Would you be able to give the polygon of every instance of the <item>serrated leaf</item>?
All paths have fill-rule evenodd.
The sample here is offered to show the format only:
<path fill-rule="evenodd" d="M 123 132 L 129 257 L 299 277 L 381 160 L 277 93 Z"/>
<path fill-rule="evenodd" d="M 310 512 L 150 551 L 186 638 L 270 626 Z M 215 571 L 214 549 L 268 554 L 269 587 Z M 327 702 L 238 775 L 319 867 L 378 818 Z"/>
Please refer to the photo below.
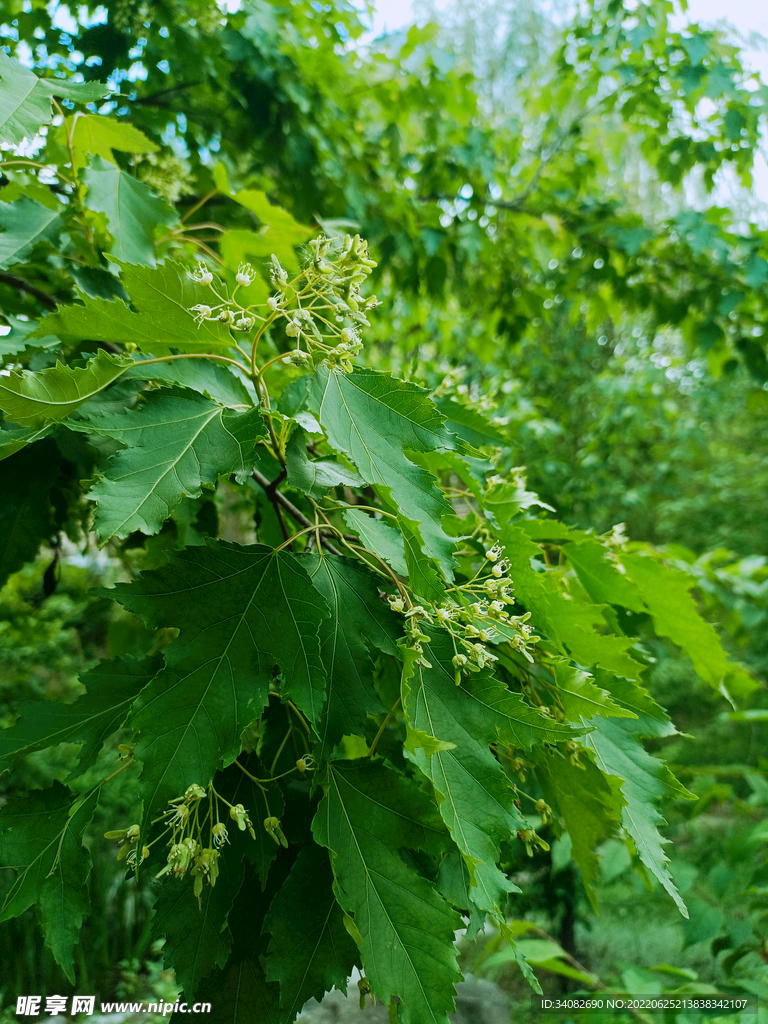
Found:
<path fill-rule="evenodd" d="M 158 151 L 160 147 L 132 124 L 98 115 L 78 113 L 66 119 L 57 132 L 63 139 L 70 137 L 74 152 L 76 170 L 85 164 L 85 155 L 90 154 L 115 163 L 113 150 L 136 154 Z"/>
<path fill-rule="evenodd" d="M 27 68 L 0 51 L 0 129 L 0 142 L 16 144 L 28 137 L 35 135 L 39 128 L 50 121 L 52 116 L 51 96 L 60 96 L 84 103 L 100 99 L 112 91 L 106 86 L 96 82 L 82 83 L 69 82 L 65 80 L 40 78 Z"/>
<path fill-rule="evenodd" d="M 266 961 L 266 976 L 269 981 L 280 983 L 280 1004 L 287 1012 L 287 1019 L 292 1020 L 310 998 L 320 1001 L 325 993 L 335 986 L 342 992 L 358 958 L 357 946 L 344 925 L 344 915 L 333 894 L 333 877 L 327 851 L 312 843 L 302 848 L 285 883 L 272 902 L 264 921 L 264 931 L 271 934 Z"/>
<path fill-rule="evenodd" d="M 99 156 L 95 156 L 91 164 L 83 173 L 82 177 L 87 187 L 85 204 L 91 210 L 105 214 L 114 242 L 110 250 L 116 259 L 133 264 L 156 266 L 154 236 L 155 228 L 160 225 L 170 225 L 178 219 L 176 213 L 166 202 L 155 195 L 148 186 Z"/>
<path fill-rule="evenodd" d="M 154 356 L 164 356 L 176 351 L 183 353 L 225 352 L 233 345 L 228 327 L 216 320 L 197 323 L 189 310 L 197 304 L 210 304 L 212 292 L 189 278 L 186 267 L 170 260 L 154 268 L 121 263 L 121 280 L 137 312 L 133 312 L 121 299 L 114 301 L 89 297 L 83 292 L 78 293 L 83 304 L 58 306 L 55 312 L 41 320 L 37 334 L 54 334 L 60 337 L 136 345 Z"/>
<path fill-rule="evenodd" d="M 183 359 L 138 366 L 128 369 L 124 375 L 124 379 L 146 380 L 170 386 L 175 385 L 195 391 L 228 408 L 250 409 L 256 402 L 241 379 L 224 364 L 210 360 L 198 359 Z M 138 353 L 134 353 L 136 360 L 144 360 L 151 357 Z"/>
<path fill-rule="evenodd" d="M 431 745 L 410 751 L 410 757 L 434 786 L 440 812 L 458 848 L 466 860 L 471 879 L 470 896 L 479 909 L 499 917 L 503 916 L 509 892 L 519 891 L 497 866 L 501 843 L 510 841 L 520 829 L 527 827 L 525 820 L 514 804 L 515 794 L 512 785 L 489 747 L 497 738 L 493 715 L 477 714 L 478 706 L 464 687 L 455 685 L 455 671 L 451 662 L 454 652 L 452 638 L 442 632 L 432 631 L 427 655 L 431 668 L 407 659 L 402 681 L 402 704 L 410 725 L 427 735 L 453 744 L 450 750 L 437 750 Z"/>
<path fill-rule="evenodd" d="M 300 557 L 313 585 L 327 603 L 331 615 L 320 626 L 321 653 L 328 676 L 327 704 L 318 729 L 325 757 L 344 735 L 364 735 L 367 714 L 377 715 L 385 711 L 373 685 L 372 653 L 376 650 L 398 658 L 397 640 L 402 632 L 401 625 L 394 613 L 379 599 L 377 578 L 356 560 L 330 555 L 314 553 Z"/>
<path fill-rule="evenodd" d="M 643 727 L 633 720 L 604 719 L 599 717 L 592 720 L 593 731 L 583 738 L 582 742 L 594 751 L 596 766 L 607 776 L 618 776 L 622 781 L 622 796 L 625 801 L 621 819 L 623 825 L 632 838 L 642 863 L 659 881 L 675 902 L 682 915 L 687 918 L 687 910 L 675 886 L 667 865 L 669 861 L 662 847 L 669 841 L 662 838 L 657 828 L 666 822 L 656 807 L 663 798 L 690 796 L 663 762 L 646 752 L 637 736 L 637 730 Z"/>
<path fill-rule="evenodd" d="M 625 802 L 621 794 L 621 782 L 615 775 L 606 775 L 595 766 L 591 750 L 581 755 L 579 763 L 575 764 L 562 752 L 552 747 L 540 746 L 530 754 L 536 765 L 536 774 L 547 802 L 562 819 L 572 843 L 571 856 L 580 868 L 587 894 L 593 907 L 597 910 L 596 884 L 598 879 L 599 859 L 596 848 L 600 842 L 613 836 L 619 830 L 622 808 Z"/>
<path fill-rule="evenodd" d="M 135 699 L 156 674 L 160 667 L 159 658 L 145 663 L 129 657 L 110 661 L 104 661 L 82 677 L 81 682 L 87 687 L 87 693 L 71 704 L 48 701 L 24 701 L 17 706 L 20 718 L 16 725 L 0 733 L 0 767 L 9 767 L 16 759 L 32 752 L 61 743 L 82 743 L 78 758 L 78 767 L 71 772 L 67 781 L 78 777 L 95 763 L 104 741 L 122 726 Z"/>
<path fill-rule="evenodd" d="M 89 491 L 88 497 L 98 503 L 95 519 L 96 529 L 103 541 L 113 536 L 126 537 L 138 529 L 149 535 L 157 534 L 184 496 L 199 497 L 204 485 L 215 486 L 219 476 L 233 473 L 241 479 L 248 475 L 258 461 L 255 451 L 257 439 L 266 436 L 266 428 L 257 408 L 242 413 L 226 409 L 193 391 L 173 395 L 155 394 L 140 408 L 121 415 L 92 416 L 88 421 L 90 429 L 128 445 L 110 459 L 103 478 Z"/>
<path fill-rule="evenodd" d="M 36 427 L 45 423 L 63 419 L 119 377 L 132 362 L 128 357 L 114 356 L 101 349 L 95 358 L 91 359 L 84 368 L 66 366 L 59 362 L 53 367 L 34 372 L 14 372 L 7 376 L 0 377 L 0 408 L 5 414 L 7 419 L 22 426 Z"/>
<path fill-rule="evenodd" d="M 561 652 L 586 668 L 598 665 L 628 679 L 638 679 L 642 666 L 627 654 L 636 641 L 632 638 L 607 635 L 596 631 L 605 629 L 606 623 L 598 605 L 583 604 L 564 591 L 560 581 L 547 571 L 537 572 L 531 565 L 531 559 L 540 554 L 541 550 L 519 526 L 508 526 L 496 533 L 504 546 L 517 599 L 532 614 L 532 624 L 538 632 L 544 632 Z"/>
<path fill-rule="evenodd" d="M 51 440 L 34 448 L 14 452 L 0 463 L 0 491 L 2 498 L 0 505 L 0 587 L 9 576 L 35 557 L 42 543 L 48 540 L 55 529 L 53 512 L 49 500 L 51 486 L 58 476 L 61 458 L 58 448 Z M 0 440 L 10 431 L 1 431 Z"/>
<path fill-rule="evenodd" d="M 651 615 L 656 633 L 670 639 L 688 654 L 698 675 L 717 689 L 740 667 L 730 662 L 712 625 L 702 618 L 693 598 L 689 592 L 696 583 L 693 577 L 666 567 L 654 559 L 646 556 L 621 554 L 621 562 L 628 575 L 639 591 Z M 739 677 L 742 689 L 750 690 L 759 684 L 744 675 Z"/>
<path fill-rule="evenodd" d="M 639 591 L 625 573 L 620 572 L 606 547 L 596 540 L 591 539 L 577 543 L 570 543 L 563 546 L 563 550 L 585 589 L 596 603 L 620 605 L 638 613 L 645 611 L 645 605 Z"/>
<path fill-rule="evenodd" d="M 306 387 L 309 403 L 326 432 L 331 446 L 349 457 L 367 482 L 381 488 L 403 517 L 416 524 L 424 552 L 437 561 L 448 578 L 452 578 L 454 541 L 443 532 L 441 521 L 443 515 L 452 514 L 452 508 L 438 488 L 432 475 L 407 458 L 405 451 L 463 450 L 464 443 L 445 428 L 442 417 L 423 388 L 396 379 L 387 374 L 369 370 L 358 370 L 348 375 L 320 365 Z"/>
<path fill-rule="evenodd" d="M 16 917 L 37 902 L 46 942 L 69 980 L 75 984 L 73 949 L 79 936 L 83 918 L 90 908 L 86 883 L 92 866 L 88 850 L 81 845 L 82 834 L 92 819 L 98 800 L 98 790 L 79 803 L 74 803 L 71 792 L 57 782 L 46 790 L 29 792 L 0 809 L 0 863 L 18 872 L 0 911 L 0 922 Z"/>
<path fill-rule="evenodd" d="M 286 449 L 286 468 L 288 475 L 288 485 L 316 499 L 321 499 L 331 487 L 342 485 L 353 487 L 360 486 L 364 483 L 356 472 L 347 468 L 336 460 L 325 458 L 314 460 L 309 459 L 306 448 L 305 433 L 300 427 L 293 433 Z"/>
<path fill-rule="evenodd" d="M 501 430 L 491 423 L 478 411 L 463 405 L 448 396 L 434 396 L 433 401 L 436 407 L 445 418 L 447 428 L 474 447 L 483 447 L 487 446 L 502 447 L 508 446 L 510 442 Z"/>
<path fill-rule="evenodd" d="M 325 795 L 312 824 L 316 841 L 331 850 L 336 896 L 343 909 L 351 916 L 362 940 L 361 958 L 372 992 L 387 1005 L 396 994 L 402 1001 L 397 1014 L 402 1024 L 447 1024 L 447 1013 L 454 1008 L 453 986 L 461 977 L 457 967 L 453 935 L 461 920 L 430 884 L 402 861 L 398 848 L 421 848 L 425 841 L 423 823 L 429 811 L 425 796 L 411 782 L 379 762 L 332 762 L 324 778 Z"/>
<path fill-rule="evenodd" d="M 631 718 L 637 717 L 633 712 L 616 703 L 608 692 L 595 684 L 593 677 L 561 660 L 551 663 L 551 669 L 557 685 L 558 696 L 568 721 L 577 723 L 583 719 L 590 719 L 595 715 Z"/>
<path fill-rule="evenodd" d="M 358 535 L 364 547 L 380 557 L 397 573 L 405 577 L 409 574 L 405 560 L 405 553 L 403 537 L 400 531 L 391 526 L 383 519 L 376 519 L 365 512 L 348 506 L 342 515 L 348 527 Z"/>
<path fill-rule="evenodd" d="M 52 241 L 61 227 L 61 216 L 57 210 L 52 210 L 27 197 L 22 197 L 11 203 L 5 202 L 0 203 L 0 268 L 6 268 L 25 259 L 36 243 L 45 240 Z"/>
<path fill-rule="evenodd" d="M 318 637 L 321 621 L 329 614 L 297 556 L 261 545 L 247 546 L 207 540 L 206 545 L 175 553 L 165 567 L 142 574 L 134 583 L 117 585 L 113 596 L 152 627 L 169 626 L 179 628 L 179 636 L 166 650 L 166 668 L 142 695 L 132 717 L 132 726 L 141 732 L 136 755 L 143 761 L 142 782 L 145 794 L 145 813 L 151 816 L 193 783 L 206 784 L 221 763 L 230 763 L 239 753 L 241 731 L 260 714 L 267 701 L 272 668 L 278 665 L 284 675 L 280 693 L 294 701 L 313 723 L 319 720 L 327 680 Z"/>
<path fill-rule="evenodd" d="M 551 507 L 542 501 L 536 493 L 527 490 L 524 478 L 513 477 L 513 479 L 493 484 L 487 491 L 483 499 L 483 507 L 500 526 L 505 526 L 513 516 L 532 507 L 536 507 L 554 511 Z"/>

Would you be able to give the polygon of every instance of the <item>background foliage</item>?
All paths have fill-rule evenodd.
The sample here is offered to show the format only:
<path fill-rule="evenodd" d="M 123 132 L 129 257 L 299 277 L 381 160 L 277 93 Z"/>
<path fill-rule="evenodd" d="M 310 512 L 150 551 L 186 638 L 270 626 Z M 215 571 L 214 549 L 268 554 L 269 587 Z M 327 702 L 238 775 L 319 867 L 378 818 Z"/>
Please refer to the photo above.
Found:
<path fill-rule="evenodd" d="M 484 456 L 473 463 L 430 441 L 417 465 L 440 477 L 459 517 L 491 511 L 507 549 L 519 610 L 532 611 L 536 629 L 585 669 L 602 661 L 576 648 L 571 625 L 556 603 L 565 592 L 590 617 L 597 603 L 610 605 L 594 636 L 639 637 L 643 684 L 679 730 L 644 718 L 647 750 L 663 755 L 698 801 L 686 801 L 656 759 L 647 766 L 669 822 L 673 876 L 691 915 L 682 923 L 655 875 L 670 889 L 660 844 L 645 867 L 606 825 L 579 843 L 568 802 L 588 778 L 607 808 L 613 799 L 593 768 L 564 767 L 560 796 L 547 766 L 554 746 L 505 767 L 508 782 L 553 806 L 554 821 L 529 806 L 529 826 L 545 841 L 527 852 L 511 823 L 480 816 L 487 834 L 461 853 L 501 865 L 487 884 L 522 888 L 496 918 L 511 922 L 466 953 L 466 964 L 520 990 L 508 968 L 524 955 L 546 986 L 584 984 L 584 969 L 615 987 L 638 991 L 706 983 L 765 994 L 765 692 L 766 544 L 766 235 L 748 192 L 768 94 L 726 38 L 694 26 L 673 32 L 667 2 L 586 4 L 563 30 L 531 6 L 463 5 L 431 25 L 372 42 L 351 5 L 249 2 L 232 15 L 207 2 L 147 6 L 126 0 L 76 12 L 13 0 L 4 7 L 6 51 L 39 76 L 20 113 L 1 122 L 0 303 L 7 326 L 0 349 L 8 368 L 45 372 L 64 356 L 73 370 L 55 397 L 0 379 L 3 407 L 2 625 L 4 724 L 13 725 L 20 700 L 72 701 L 101 659 L 157 657 L 184 673 L 165 620 L 145 622 L 91 589 L 164 569 L 167 555 L 203 566 L 206 537 L 276 547 L 284 540 L 277 486 L 306 515 L 330 486 L 340 500 L 387 507 L 356 452 L 344 449 L 339 409 L 314 448 L 296 429 L 285 455 L 287 481 L 243 445 L 258 430 L 242 380 L 202 361 L 162 362 L 149 392 L 119 354 L 151 336 L 150 355 L 230 349 L 227 327 L 208 319 L 198 328 L 184 309 L 209 300 L 185 275 L 200 256 L 232 287 L 241 260 L 260 270 L 244 295 L 262 304 L 271 290 L 266 262 L 273 252 L 293 274 L 309 237 L 361 232 L 377 265 L 369 280 L 381 303 L 365 333 L 365 364 L 427 387 L 452 430 Z M 84 987 L 128 998 L 158 984 L 160 955 L 186 991 L 198 980 L 187 951 L 173 940 L 195 916 L 191 895 L 179 915 L 147 871 L 127 878 L 101 834 L 139 819 L 138 794 L 126 771 L 105 788 L 83 842 L 91 857 L 90 902 L 74 962 L 64 935 L 44 942 L 29 908 L 2 925 L 3 961 L 15 964 L 3 995 Z M 361 727 L 340 727 L 314 751 L 322 759 L 345 732 L 365 737 L 405 777 L 414 770 L 433 782 L 455 755 L 405 744 L 403 713 L 386 718 L 397 697 L 395 632 L 382 628 Z M 282 786 L 290 850 L 242 891 L 290 927 L 303 906 L 292 868 L 330 891 L 328 860 L 314 859 L 341 826 L 330 803 L 311 843 L 292 780 Z M 119 481 L 152 471 L 128 418 L 149 407 L 210 432 L 177 491 L 151 481 L 153 503 L 129 510 Z M 392 853 L 375 833 L 368 857 L 424 886 L 442 863 L 440 889 L 479 928 L 479 908 L 459 898 L 460 860 L 451 861 L 434 836 L 403 835 Z M 426 602 L 439 598 L 440 536 L 419 534 L 430 512 L 410 487 L 398 496 L 417 505 L 401 528 L 408 560 L 390 563 Z M 243 897 L 222 932 L 207 940 L 206 970 L 246 971 L 257 991 L 272 991 L 256 974 L 283 955 L 279 933 L 245 957 Z M 53 791 L 77 766 L 72 744 L 19 757 L 1 781 L 6 801 Z M 639 585 L 646 563 L 687 572 L 699 610 L 714 624 L 735 669 L 694 622 L 684 586 L 670 608 L 652 605 L 679 577 Z M 125 732 L 116 732 L 74 787 L 82 794 L 112 770 Z M 287 725 L 276 716 L 245 742 L 268 768 Z M 618 557 L 643 599 L 589 574 Z M 33 87 L 29 72 L 0 56 L 3 96 Z M 313 435 L 310 409 L 291 391 L 280 410 Z M 603 663 L 593 682 L 620 701 L 626 665 L 612 678 Z M 335 523 L 381 552 L 359 514 Z M 224 922 L 239 879 L 218 879 L 219 919 Z M 278 361 L 270 388 L 276 397 L 300 373 Z M 446 963 L 432 1012 L 447 1010 L 453 969 Z M 312 991 L 296 988 L 273 1019 L 288 1019 Z M 513 690 L 529 693 L 518 663 L 500 670 Z M 584 716 L 610 736 L 633 720 Z M 348 915 L 360 880 L 350 876 L 337 896 Z M 432 907 L 447 941 L 461 919 Z M 369 766 L 356 781 L 358 802 L 374 793 Z M 274 331 L 269 355 L 290 351 L 291 339 Z M 456 756 L 483 761 L 476 734 Z M 279 847 L 262 836 L 260 874 Z M 98 401 L 77 411 L 80 399 L 115 380 Z M 384 999 L 397 989 L 365 965 Z M 349 964 L 358 952 L 336 912 Z M 408 728 L 427 730 L 404 696 Z M 344 762 L 324 801 L 349 782 Z M 459 705 L 444 737 L 458 743 Z M 573 696 L 567 719 L 578 723 L 585 709 Z M 174 309 L 148 291 L 160 279 Z M 178 761 L 176 796 L 191 781 Z M 366 656 L 352 647 L 345 672 Z M 366 750 L 345 739 L 349 759 Z M 610 530 L 623 521 L 631 544 Z"/>

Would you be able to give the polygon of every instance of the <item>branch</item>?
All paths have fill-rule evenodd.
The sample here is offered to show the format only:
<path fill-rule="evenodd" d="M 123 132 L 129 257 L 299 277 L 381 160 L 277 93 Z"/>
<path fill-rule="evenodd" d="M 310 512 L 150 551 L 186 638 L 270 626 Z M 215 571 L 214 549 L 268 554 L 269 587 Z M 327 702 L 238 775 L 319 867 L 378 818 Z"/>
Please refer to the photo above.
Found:
<path fill-rule="evenodd" d="M 0 272 L 0 281 L 8 284 L 31 295 L 50 308 L 55 308 L 57 304 L 56 300 L 49 294 L 26 282 L 24 280 L 6 272 Z"/>
<path fill-rule="evenodd" d="M 301 526 L 312 529 L 314 524 L 276 487 L 277 483 L 284 478 L 284 474 L 271 482 L 257 470 L 253 469 L 252 477 L 263 489 L 272 502 L 280 506 Z M 327 531 L 320 528 L 319 532 L 323 546 L 330 552 L 336 555 L 342 554 L 326 537 Z"/>

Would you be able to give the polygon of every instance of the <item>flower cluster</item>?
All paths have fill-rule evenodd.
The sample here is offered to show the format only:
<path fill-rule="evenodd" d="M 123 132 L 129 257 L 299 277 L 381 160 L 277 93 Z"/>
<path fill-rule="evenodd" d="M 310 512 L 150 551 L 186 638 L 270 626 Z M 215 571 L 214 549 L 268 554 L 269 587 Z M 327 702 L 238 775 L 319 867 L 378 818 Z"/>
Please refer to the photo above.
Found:
<path fill-rule="evenodd" d="M 455 598 L 439 606 L 416 604 L 408 605 L 400 594 L 388 598 L 392 610 L 405 614 L 407 639 L 410 647 L 418 653 L 425 665 L 423 645 L 430 642 L 430 637 L 423 628 L 423 624 L 438 625 L 449 632 L 453 639 L 456 653 L 453 658 L 457 686 L 466 673 L 479 671 L 498 660 L 487 644 L 506 642 L 532 662 L 533 658 L 528 648 L 539 640 L 528 623 L 530 612 L 520 616 L 512 616 L 505 605 L 512 603 L 512 581 L 506 576 L 509 566 L 499 545 L 494 545 L 485 552 L 485 560 L 472 580 L 449 589 Z"/>
<path fill-rule="evenodd" d="M 241 263 L 235 275 L 236 286 L 231 296 L 227 296 L 209 268 L 202 261 L 188 276 L 198 284 L 211 290 L 211 303 L 200 303 L 188 309 L 199 325 L 207 321 L 221 322 L 238 331 L 249 332 L 255 328 L 254 347 L 266 330 L 282 324 L 286 338 L 295 339 L 295 348 L 280 356 L 283 362 L 301 367 L 324 359 L 333 367 L 350 373 L 353 359 L 363 348 L 360 329 L 370 325 L 365 313 L 379 305 L 376 296 L 364 300 L 359 288 L 377 265 L 369 256 L 366 242 L 358 235 L 346 236 L 342 242 L 322 236 L 308 243 L 306 250 L 306 263 L 301 273 L 292 280 L 273 254 L 270 264 L 270 280 L 276 292 L 262 304 L 241 305 L 237 298 L 238 290 L 252 285 L 258 273 L 250 264 Z"/>

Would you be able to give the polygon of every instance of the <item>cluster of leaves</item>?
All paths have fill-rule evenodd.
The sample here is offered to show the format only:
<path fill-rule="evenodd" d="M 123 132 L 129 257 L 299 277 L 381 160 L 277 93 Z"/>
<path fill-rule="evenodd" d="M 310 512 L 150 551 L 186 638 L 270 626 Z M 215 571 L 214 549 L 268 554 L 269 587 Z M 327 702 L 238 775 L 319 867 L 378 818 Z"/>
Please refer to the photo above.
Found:
<path fill-rule="evenodd" d="M 748 183 L 766 111 L 766 87 L 742 65 L 737 47 L 695 25 L 672 29 L 668 0 L 638 4 L 599 0 L 585 5 L 552 56 L 517 78 L 513 102 L 489 104 L 472 72 L 443 50 L 432 26 L 372 44 L 355 44 L 364 28 L 358 12 L 343 3 L 319 11 L 301 1 L 277 7 L 251 3 L 225 16 L 214 3 L 167 4 L 150 20 L 142 3 L 108 0 L 106 21 L 84 18 L 62 34 L 44 7 L 15 0 L 9 7 L 8 45 L 36 38 L 38 68 L 77 67 L 90 88 L 103 76 L 127 95 L 104 105 L 123 129 L 128 117 L 149 136 L 142 145 L 120 136 L 142 179 L 193 208 L 215 188 L 208 157 L 216 151 L 233 173 L 249 176 L 302 221 L 318 215 L 355 221 L 403 296 L 425 295 L 440 305 L 453 296 L 466 316 L 484 325 L 475 347 L 482 359 L 500 343 L 514 343 L 552 324 L 564 308 L 571 324 L 585 318 L 591 331 L 630 310 L 646 314 L 652 329 L 666 326 L 681 331 L 690 350 L 706 356 L 714 369 L 741 361 L 760 382 L 768 377 L 763 334 L 768 258 L 765 233 L 722 208 L 694 209 L 683 198 L 694 180 L 707 192 L 722 180 Z M 111 181 L 90 171 L 100 210 Z M 53 160 L 64 135 L 52 133 L 45 147 Z"/>
<path fill-rule="evenodd" d="M 147 553 L 144 570 L 108 593 L 155 634 L 144 656 L 106 660 L 81 679 L 87 692 L 72 704 L 31 703 L 0 739 L 0 764 L 12 771 L 29 753 L 65 742 L 81 747 L 69 779 L 7 803 L 0 813 L 0 857 L 18 873 L 0 912 L 3 921 L 36 906 L 52 954 L 74 981 L 73 949 L 88 906 L 89 855 L 83 843 L 102 791 L 116 775 L 133 780 L 144 809 L 139 821 L 114 822 L 111 831 L 132 870 L 160 879 L 152 927 L 188 997 L 215 993 L 216 1014 L 238 1020 L 245 1003 L 263 1020 L 290 1022 L 303 1005 L 362 967 L 365 987 L 406 1022 L 445 1021 L 459 975 L 453 938 L 464 922 L 475 935 L 490 917 L 515 949 L 505 918 L 513 862 L 547 846 L 536 831 L 544 820 L 571 838 L 573 855 L 593 899 L 600 840 L 620 836 L 640 871 L 651 872 L 685 914 L 663 850 L 661 801 L 686 791 L 643 741 L 675 734 L 674 726 L 643 685 L 650 661 L 639 628 L 678 644 L 705 682 L 738 698 L 758 685 L 723 649 L 689 593 L 696 580 L 616 532 L 600 537 L 545 517 L 519 471 L 503 471 L 505 437 L 488 417 L 450 397 L 359 363 L 376 298 L 360 293 L 375 264 L 359 236 L 324 235 L 297 249 L 312 233 L 256 189 L 232 190 L 222 164 L 213 170 L 216 197 L 256 215 L 262 232 L 205 222 L 216 238 L 197 241 L 188 220 L 118 163 L 116 153 L 150 152 L 153 144 L 134 126 L 94 112 L 66 114 L 57 97 L 87 102 L 106 87 L 43 77 L 4 59 L 0 84 L 8 142 L 15 146 L 54 117 L 42 168 L 16 148 L 5 162 L 6 260 L 21 275 L 30 252 L 48 283 L 76 294 L 37 321 L 11 314 L 1 346 L 9 367 L 0 378 L 3 567 L 10 573 L 63 531 L 78 539 L 89 527 L 130 568 L 137 548 Z M 78 782 L 118 730 L 124 760 L 107 778 L 84 788 Z M 247 509 L 256 530 L 251 544 L 220 537 L 216 510 Z M 29 301 L 49 292 L 22 275 L 12 283 Z M 535 986 L 525 956 L 516 958 Z"/>

